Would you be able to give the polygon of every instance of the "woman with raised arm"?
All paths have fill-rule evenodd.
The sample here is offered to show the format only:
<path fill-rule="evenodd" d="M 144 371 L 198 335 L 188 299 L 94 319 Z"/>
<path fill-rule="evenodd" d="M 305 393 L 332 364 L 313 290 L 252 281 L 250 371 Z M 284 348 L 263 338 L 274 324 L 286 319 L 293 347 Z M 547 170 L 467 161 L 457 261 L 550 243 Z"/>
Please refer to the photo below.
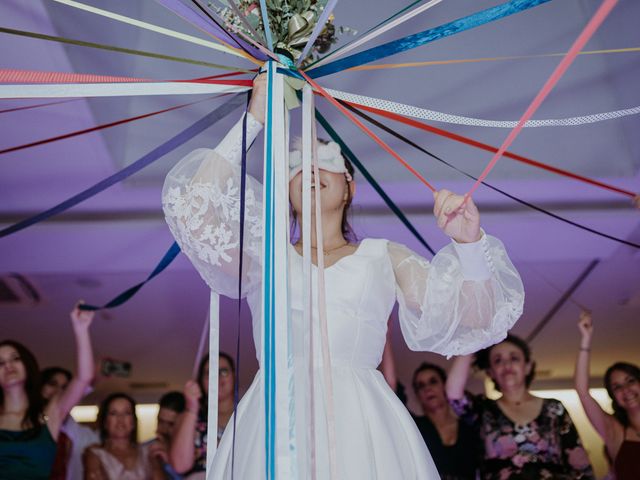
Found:
<path fill-rule="evenodd" d="M 207 451 L 209 438 L 207 421 L 208 414 L 209 357 L 207 353 L 200 362 L 196 380 L 189 380 L 184 387 L 185 409 L 178 417 L 169 452 L 170 462 L 177 472 L 192 480 L 203 478 L 206 470 Z M 219 352 L 218 369 L 218 397 L 217 442 L 219 442 L 226 427 L 234 412 L 235 368 L 234 361 L 230 355 L 224 352 Z"/>
<path fill-rule="evenodd" d="M 504 341 L 478 352 L 475 357 L 475 366 L 485 372 L 502 396 L 495 401 L 481 395 L 474 396 L 464 390 L 474 358 L 471 354 L 454 359 L 446 384 L 447 396 L 457 414 L 470 425 L 476 425 L 484 450 L 481 456 L 480 465 L 481 479 L 486 480 L 552 480 L 591 480 L 595 478 L 588 457 L 568 412 L 559 400 L 539 398 L 531 393 L 530 386 L 535 374 L 535 366 L 528 343 L 518 337 L 509 334 Z"/>
<path fill-rule="evenodd" d="M 521 314 L 524 295 L 521 280 L 500 242 L 481 231 L 479 213 L 472 200 L 444 190 L 436 192 L 434 213 L 439 227 L 453 240 L 429 262 L 404 246 L 382 239 L 365 239 L 355 244 L 346 218 L 355 190 L 353 166 L 345 160 L 337 144 L 318 142 L 319 176 L 312 176 L 312 192 L 319 191 L 322 212 L 323 250 L 318 249 L 315 233 L 288 246 L 289 290 L 294 383 L 292 392 L 295 403 L 295 446 L 290 457 L 280 459 L 279 468 L 293 468 L 299 478 L 329 479 L 333 467 L 341 479 L 438 479 L 439 475 L 415 424 L 377 369 L 385 343 L 387 320 L 396 300 L 405 340 L 410 348 L 450 355 L 472 352 L 502 339 Z M 179 162 L 168 175 L 163 190 L 163 206 L 169 226 L 180 246 L 214 292 L 237 298 L 239 250 L 239 199 L 241 183 L 242 125 L 239 121 L 215 149 L 197 149 Z M 261 369 L 237 409 L 236 429 L 226 429 L 213 462 L 211 478 L 221 479 L 234 478 L 261 479 L 266 475 L 264 399 Z M 247 177 L 244 252 L 241 295 L 247 298 L 252 314 L 256 353 L 261 360 L 262 187 L 257 180 Z M 328 337 L 331 365 L 322 365 L 317 301 L 312 309 L 313 326 L 313 375 L 309 375 L 310 328 L 303 320 L 302 243 L 309 242 L 314 266 L 319 256 L 324 256 Z M 254 82 L 254 91 L 247 117 L 247 146 L 257 135 L 265 119 L 266 77 L 260 75 Z M 295 151 L 290 154 L 290 203 L 294 216 L 301 225 L 302 197 L 301 152 Z M 333 402 L 335 444 L 330 444 L 325 401 Z M 324 369 L 329 369 L 333 386 L 332 399 L 325 394 Z"/>
<path fill-rule="evenodd" d="M 581 312 L 578 326 L 582 336 L 575 369 L 575 387 L 587 417 L 604 442 L 608 453 L 613 462 L 616 480 L 640 480 L 640 367 L 629 363 L 617 362 L 608 368 L 604 377 L 604 384 L 612 402 L 614 413 L 612 415 L 604 411 L 593 397 L 589 393 L 590 359 L 593 331 L 592 318 L 590 312 Z"/>
<path fill-rule="evenodd" d="M 0 341 L 0 478 L 13 479 L 48 479 L 56 453 L 56 443 L 63 423 L 70 411 L 84 395 L 94 375 L 93 353 L 89 333 L 89 327 L 94 316 L 93 312 L 81 311 L 77 306 L 70 314 L 76 345 L 77 371 L 64 391 L 54 396 L 45 404 L 41 394 L 40 372 L 36 358 L 25 346 L 18 342 L 10 340 Z"/>

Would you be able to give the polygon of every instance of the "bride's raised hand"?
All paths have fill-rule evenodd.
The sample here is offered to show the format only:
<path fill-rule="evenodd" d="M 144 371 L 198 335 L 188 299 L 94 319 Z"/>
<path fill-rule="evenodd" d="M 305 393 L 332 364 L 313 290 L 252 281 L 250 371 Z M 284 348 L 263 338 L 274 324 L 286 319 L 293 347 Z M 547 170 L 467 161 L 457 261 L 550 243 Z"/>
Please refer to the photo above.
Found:
<path fill-rule="evenodd" d="M 255 119 L 264 124 L 265 120 L 266 93 L 267 91 L 267 75 L 264 73 L 255 77 L 253 81 L 253 91 L 249 107 L 249 111 Z"/>
<path fill-rule="evenodd" d="M 469 243 L 477 241 L 481 238 L 480 221 L 480 215 L 476 206 L 470 197 L 464 205 L 464 197 L 444 189 L 434 192 L 434 214 L 436 218 L 438 226 L 442 229 L 444 233 L 459 243 Z"/>

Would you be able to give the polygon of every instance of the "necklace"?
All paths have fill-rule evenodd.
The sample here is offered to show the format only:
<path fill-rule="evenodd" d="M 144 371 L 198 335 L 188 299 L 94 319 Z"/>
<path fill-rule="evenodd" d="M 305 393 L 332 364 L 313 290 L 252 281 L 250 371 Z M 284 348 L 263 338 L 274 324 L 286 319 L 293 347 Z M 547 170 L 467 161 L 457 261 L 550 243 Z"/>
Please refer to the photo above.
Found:
<path fill-rule="evenodd" d="M 344 243 L 336 247 L 329 249 L 324 249 L 322 250 L 324 255 L 326 256 L 333 252 L 342 248 L 350 244 L 347 240 Z M 317 247 L 311 246 L 311 249 L 317 251 L 318 249 Z M 303 245 L 301 241 L 300 243 L 300 247 L 302 250 Z"/>

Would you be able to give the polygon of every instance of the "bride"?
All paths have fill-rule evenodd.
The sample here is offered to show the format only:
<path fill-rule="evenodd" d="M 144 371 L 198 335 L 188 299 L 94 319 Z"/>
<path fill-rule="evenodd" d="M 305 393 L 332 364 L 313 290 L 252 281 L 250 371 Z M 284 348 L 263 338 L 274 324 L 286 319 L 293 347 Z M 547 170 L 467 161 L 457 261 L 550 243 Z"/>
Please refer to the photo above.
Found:
<path fill-rule="evenodd" d="M 319 178 L 312 178 L 312 189 L 320 189 L 324 251 L 317 250 L 315 234 L 289 246 L 290 297 L 295 387 L 296 462 L 297 478 L 330 478 L 329 449 L 336 451 L 338 479 L 438 479 L 438 473 L 412 417 L 388 386 L 378 369 L 386 339 L 387 319 L 397 301 L 403 338 L 411 349 L 449 355 L 467 354 L 502 340 L 522 313 L 524 294 L 522 283 L 501 242 L 481 231 L 479 211 L 471 199 L 463 205 L 463 197 L 442 189 L 434 195 L 434 216 L 440 229 L 453 240 L 429 262 L 404 246 L 385 239 L 366 238 L 355 244 L 345 217 L 355 192 L 354 171 L 335 143 L 318 143 Z M 163 191 L 163 206 L 168 226 L 182 249 L 214 292 L 237 298 L 239 247 L 239 200 L 242 121 L 238 122 L 215 149 L 198 149 L 183 158 L 168 174 Z M 314 347 L 314 378 L 308 377 L 309 326 L 302 321 L 302 242 L 310 242 L 314 266 L 319 255 L 324 255 L 328 332 L 331 361 L 336 444 L 328 446 L 320 343 Z M 237 409 L 234 470 L 235 479 L 265 479 L 264 412 L 260 369 Z M 247 177 L 243 290 L 252 312 L 254 338 L 257 354 L 261 359 L 261 186 L 254 178 Z M 247 116 L 247 146 L 262 129 L 265 114 L 266 80 L 264 74 L 255 78 L 252 99 Z M 226 429 L 215 457 L 211 479 L 230 479 L 233 429 Z M 294 217 L 301 223 L 302 179 L 299 152 L 292 152 L 290 166 L 290 200 Z M 312 283 L 313 296 L 314 340 L 319 338 L 315 277 Z M 313 380 L 315 408 L 311 412 L 309 383 Z M 311 444 L 315 450 L 315 462 L 310 459 Z"/>

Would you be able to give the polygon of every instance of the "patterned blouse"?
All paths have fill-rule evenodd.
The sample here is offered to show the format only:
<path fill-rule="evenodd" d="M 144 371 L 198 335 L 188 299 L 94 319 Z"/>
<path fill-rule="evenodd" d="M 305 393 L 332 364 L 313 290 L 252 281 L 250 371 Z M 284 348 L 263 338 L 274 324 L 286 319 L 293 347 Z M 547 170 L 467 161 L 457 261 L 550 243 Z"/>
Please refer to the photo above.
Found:
<path fill-rule="evenodd" d="M 494 400 L 490 400 L 483 396 L 467 396 L 450 402 L 462 420 L 472 425 L 479 421 L 479 432 L 484 448 L 484 455 L 480 467 L 482 480 L 591 480 L 595 479 L 587 454 L 583 447 L 576 429 L 567 411 L 560 401 L 553 399 L 544 399 L 540 414 L 532 421 L 525 425 L 518 425 L 505 415 Z"/>

